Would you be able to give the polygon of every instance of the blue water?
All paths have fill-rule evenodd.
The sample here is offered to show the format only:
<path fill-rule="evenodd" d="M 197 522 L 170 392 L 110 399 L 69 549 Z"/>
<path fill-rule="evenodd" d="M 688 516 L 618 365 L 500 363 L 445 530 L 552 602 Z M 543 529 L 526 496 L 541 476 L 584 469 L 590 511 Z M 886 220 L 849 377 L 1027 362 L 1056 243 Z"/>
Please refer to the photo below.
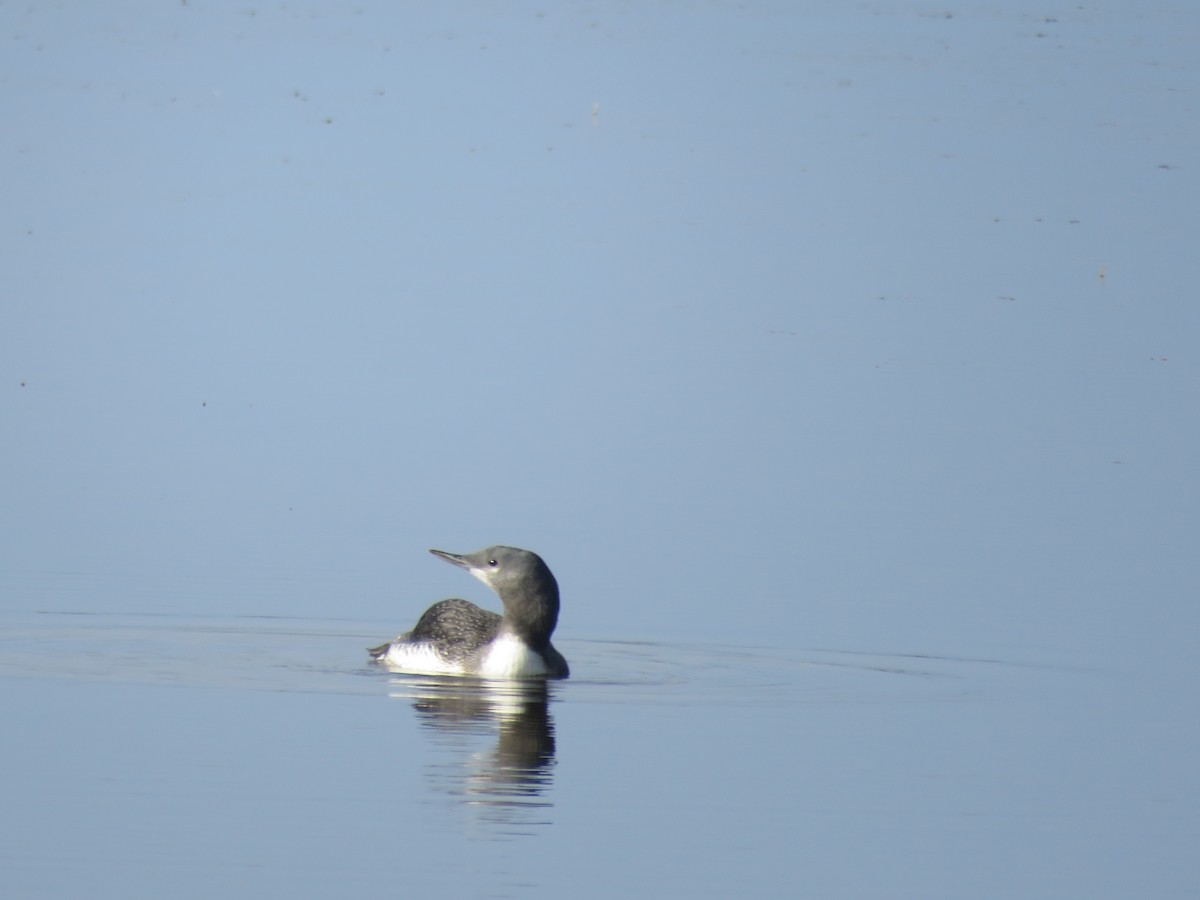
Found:
<path fill-rule="evenodd" d="M 1144 692 L 1167 688 L 1117 667 L 1090 671 L 1041 663 L 798 647 L 563 641 L 579 678 L 537 687 L 400 676 L 368 666 L 359 651 L 375 632 L 368 623 L 327 620 L 43 614 L 4 618 L 4 670 L 5 894 L 68 897 L 85 881 L 96 896 L 329 896 L 378 890 L 383 886 L 477 896 L 638 894 L 677 889 L 712 897 L 749 886 L 760 896 L 1126 896 L 1153 886 L 1155 896 L 1186 896 L 1194 804 L 1179 791 L 1188 773 L 1172 743 L 1195 740 L 1194 724 L 1164 724 L 1141 703 Z"/>
<path fill-rule="evenodd" d="M 569 3 L 0 3 L 0 510 L 1 897 L 335 897 L 382 893 L 477 897 L 1190 898 L 1199 894 L 1200 564 L 1200 306 L 1194 301 L 1200 146 L 1200 12 L 1169 2 L 1042 8 L 969 0 L 944 7 L 842 2 Z M 498 543 L 532 548 L 550 563 L 564 591 L 556 642 L 573 675 L 541 692 L 403 678 L 369 667 L 364 650 L 410 627 L 430 603 L 454 594 L 496 608 L 483 586 L 428 557 L 427 547 L 463 552 Z"/>

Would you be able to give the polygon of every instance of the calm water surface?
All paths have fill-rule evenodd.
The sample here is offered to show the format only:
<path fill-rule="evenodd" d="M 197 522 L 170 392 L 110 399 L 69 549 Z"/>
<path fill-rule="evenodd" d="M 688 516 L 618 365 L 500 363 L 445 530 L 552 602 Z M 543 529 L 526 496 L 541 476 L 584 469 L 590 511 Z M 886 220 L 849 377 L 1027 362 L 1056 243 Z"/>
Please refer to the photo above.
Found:
<path fill-rule="evenodd" d="M 1189 898 L 1200 897 L 1200 667 L 1197 662 L 1200 508 L 1200 306 L 1195 301 L 1200 100 L 1197 4 L 840 3 L 831 0 L 679 3 L 111 2 L 0 4 L 0 162 L 0 509 L 0 898 L 435 897 Z M 364 649 L 394 635 L 435 599 L 458 594 L 496 608 L 481 586 L 424 554 L 429 545 L 464 552 L 492 542 L 537 549 L 564 586 L 563 622 L 555 636 L 574 677 L 541 690 L 401 677 L 368 666 Z"/>
<path fill-rule="evenodd" d="M 394 675 L 367 665 L 362 648 L 388 630 L 380 623 L 329 620 L 27 613 L 4 617 L 0 689 L 8 735 L 2 757 L 7 808 L 4 845 L 5 896 L 73 897 L 83 884 L 94 897 L 337 896 L 370 891 L 437 891 L 440 896 L 648 895 L 673 890 L 710 897 L 748 890 L 758 896 L 1118 896 L 1148 878 L 1182 897 L 1183 883 L 1164 874 L 1186 852 L 1181 825 L 1189 814 L 1149 770 L 1117 786 L 1111 776 L 1146 749 L 1129 735 L 1127 700 L 1140 687 L 1130 675 L 985 659 L 955 659 L 849 650 L 598 641 L 562 642 L 577 677 L 565 683 L 522 686 Z"/>

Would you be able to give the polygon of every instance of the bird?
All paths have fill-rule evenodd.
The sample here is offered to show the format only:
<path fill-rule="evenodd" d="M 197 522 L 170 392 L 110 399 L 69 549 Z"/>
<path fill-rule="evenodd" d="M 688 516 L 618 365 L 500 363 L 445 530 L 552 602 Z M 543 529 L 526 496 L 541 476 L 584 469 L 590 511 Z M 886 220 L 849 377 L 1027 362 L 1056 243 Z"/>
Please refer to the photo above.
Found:
<path fill-rule="evenodd" d="M 435 549 L 429 551 L 434 556 L 466 570 L 498 594 L 503 606 L 503 616 L 462 599 L 440 600 L 423 613 L 412 630 L 367 651 L 373 660 L 394 671 L 422 674 L 474 676 L 487 679 L 568 678 L 569 664 L 549 641 L 556 626 L 560 604 L 558 583 L 547 565 L 535 552 L 507 546 L 492 546 L 473 553 L 457 554 Z"/>

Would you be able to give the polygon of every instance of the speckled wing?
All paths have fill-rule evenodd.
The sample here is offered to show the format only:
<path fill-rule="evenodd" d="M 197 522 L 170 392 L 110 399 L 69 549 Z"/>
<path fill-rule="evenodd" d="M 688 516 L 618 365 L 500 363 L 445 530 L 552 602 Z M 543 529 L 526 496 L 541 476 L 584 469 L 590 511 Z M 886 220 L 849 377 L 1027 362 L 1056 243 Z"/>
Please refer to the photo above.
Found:
<path fill-rule="evenodd" d="M 422 615 L 414 628 L 404 638 L 412 642 L 427 641 L 437 645 L 456 646 L 467 652 L 475 650 L 492 640 L 497 634 L 501 620 L 500 614 L 483 609 L 468 601 L 460 599 L 447 599 L 434 604 Z"/>
<path fill-rule="evenodd" d="M 501 616 L 461 599 L 449 599 L 434 604 L 420 618 L 414 628 L 390 641 L 368 650 L 371 657 L 381 661 L 386 660 L 393 647 L 408 646 L 423 646 L 446 662 L 457 663 L 467 658 L 492 640 L 498 632 Z"/>

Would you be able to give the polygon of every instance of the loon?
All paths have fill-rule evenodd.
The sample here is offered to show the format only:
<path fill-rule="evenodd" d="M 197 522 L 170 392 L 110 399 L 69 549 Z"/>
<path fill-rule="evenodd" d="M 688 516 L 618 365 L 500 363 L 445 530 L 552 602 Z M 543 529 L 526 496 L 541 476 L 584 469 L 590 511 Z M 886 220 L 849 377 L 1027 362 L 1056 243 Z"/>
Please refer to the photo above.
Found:
<path fill-rule="evenodd" d="M 471 554 L 455 554 L 431 548 L 430 553 L 469 572 L 501 596 L 504 612 L 502 616 L 462 599 L 447 599 L 434 604 L 422 615 L 412 630 L 368 651 L 374 660 L 395 670 L 421 674 L 462 675 L 493 679 L 530 678 L 567 678 L 570 670 L 566 661 L 550 642 L 559 612 L 559 589 L 555 578 L 543 560 L 533 552 L 507 546 L 493 546 Z"/>

